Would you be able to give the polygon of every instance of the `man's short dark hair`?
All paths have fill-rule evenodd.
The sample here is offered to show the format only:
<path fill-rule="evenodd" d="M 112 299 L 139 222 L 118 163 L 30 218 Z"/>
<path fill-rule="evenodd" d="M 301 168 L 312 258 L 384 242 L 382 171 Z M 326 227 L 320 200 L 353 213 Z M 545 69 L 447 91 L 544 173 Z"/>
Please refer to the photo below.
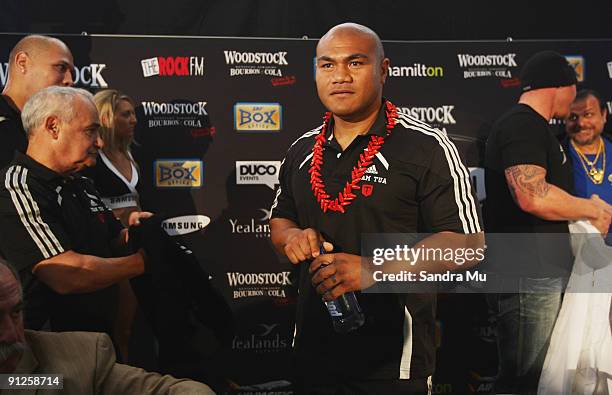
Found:
<path fill-rule="evenodd" d="M 574 101 L 577 101 L 585 99 L 590 96 L 592 96 L 598 101 L 601 112 L 602 111 L 606 110 L 606 105 L 600 93 L 597 91 L 593 89 L 581 89 L 581 90 L 577 92 L 576 97 Z"/>

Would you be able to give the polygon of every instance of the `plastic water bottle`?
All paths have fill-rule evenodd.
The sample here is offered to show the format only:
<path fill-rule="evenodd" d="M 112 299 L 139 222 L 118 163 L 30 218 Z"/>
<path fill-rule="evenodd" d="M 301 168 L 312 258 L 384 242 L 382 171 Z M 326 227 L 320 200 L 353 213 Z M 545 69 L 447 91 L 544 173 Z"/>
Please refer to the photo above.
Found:
<path fill-rule="evenodd" d="M 358 302 L 357 298 L 354 292 L 347 292 L 333 300 L 325 303 L 332 320 L 334 330 L 339 333 L 346 333 L 357 329 L 365 323 L 365 317 Z M 323 254 L 328 253 L 321 246 L 320 253 Z"/>

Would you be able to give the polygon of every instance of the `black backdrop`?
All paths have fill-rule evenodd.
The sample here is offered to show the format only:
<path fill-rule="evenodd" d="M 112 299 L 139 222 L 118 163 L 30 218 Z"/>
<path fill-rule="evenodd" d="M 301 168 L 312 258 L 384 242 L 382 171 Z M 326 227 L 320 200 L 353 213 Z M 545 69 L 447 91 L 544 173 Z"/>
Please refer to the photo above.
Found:
<path fill-rule="evenodd" d="M 320 123 L 323 109 L 317 98 L 314 82 L 314 40 L 85 36 L 62 36 L 74 53 L 79 85 L 93 91 L 107 87 L 121 89 L 136 100 L 138 120 L 136 157 L 141 166 L 144 208 L 174 217 L 190 216 L 167 225 L 170 229 L 184 223 L 197 229 L 184 235 L 185 242 L 194 250 L 233 309 L 239 327 L 235 339 L 218 360 L 226 378 L 234 383 L 235 393 L 256 393 L 250 385 L 273 382 L 271 393 L 290 393 L 290 351 L 296 293 L 291 282 L 291 265 L 273 251 L 266 219 L 274 196 L 274 177 L 287 148 L 297 137 Z M 385 49 L 393 64 L 384 94 L 396 104 L 450 134 L 471 170 L 480 200 L 484 198 L 481 164 L 483 144 L 492 121 L 516 101 L 519 94 L 517 74 L 528 56 L 541 49 L 554 49 L 572 59 L 583 85 L 601 90 L 610 110 L 612 106 L 612 40 L 569 41 L 385 42 Z M 494 333 L 481 298 L 473 295 L 441 295 L 439 312 L 438 365 L 435 393 L 488 393 L 496 371 Z M 1 35 L 2 60 L 21 36 Z M 3 62 L 0 75 L 2 85 L 5 81 L 6 66 Z M 255 53 L 273 54 L 258 62 Z M 494 59 L 501 65 L 482 65 Z"/>

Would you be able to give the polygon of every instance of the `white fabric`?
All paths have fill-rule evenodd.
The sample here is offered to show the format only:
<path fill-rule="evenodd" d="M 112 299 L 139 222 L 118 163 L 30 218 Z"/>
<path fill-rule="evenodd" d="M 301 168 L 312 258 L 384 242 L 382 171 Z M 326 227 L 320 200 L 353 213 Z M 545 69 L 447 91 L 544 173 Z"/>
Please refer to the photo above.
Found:
<path fill-rule="evenodd" d="M 572 249 L 576 257 L 559 316 L 555 325 L 540 380 L 538 390 L 538 395 L 579 394 L 591 395 L 612 394 L 612 336 L 610 322 L 610 312 L 612 293 L 612 247 L 606 246 L 597 231 L 589 222 L 578 221 L 570 224 L 570 231 L 572 235 Z"/>

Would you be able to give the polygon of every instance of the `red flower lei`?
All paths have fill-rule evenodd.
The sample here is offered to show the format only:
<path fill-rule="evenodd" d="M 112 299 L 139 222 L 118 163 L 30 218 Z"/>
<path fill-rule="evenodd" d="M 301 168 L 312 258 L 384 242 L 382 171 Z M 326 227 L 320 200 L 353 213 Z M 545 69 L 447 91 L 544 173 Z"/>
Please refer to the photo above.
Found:
<path fill-rule="evenodd" d="M 323 162 L 323 151 L 322 147 L 326 139 L 326 134 L 331 116 L 331 112 L 326 112 L 323 125 L 320 132 L 317 136 L 313 148 L 313 156 L 310 165 L 309 171 L 311 188 L 317 201 L 325 214 L 328 210 L 345 213 L 345 206 L 349 206 L 356 197 L 353 191 L 361 189 L 359 183 L 367 168 L 372 164 L 374 156 L 377 154 L 397 122 L 397 108 L 390 102 L 386 100 L 385 107 L 385 111 L 387 120 L 386 127 L 387 132 L 384 138 L 372 134 L 370 141 L 364 151 L 360 156 L 357 164 L 353 169 L 351 173 L 351 181 L 346 183 L 344 188 L 334 200 L 330 199 L 330 195 L 325 191 L 325 185 L 321 175 L 321 169 Z"/>

